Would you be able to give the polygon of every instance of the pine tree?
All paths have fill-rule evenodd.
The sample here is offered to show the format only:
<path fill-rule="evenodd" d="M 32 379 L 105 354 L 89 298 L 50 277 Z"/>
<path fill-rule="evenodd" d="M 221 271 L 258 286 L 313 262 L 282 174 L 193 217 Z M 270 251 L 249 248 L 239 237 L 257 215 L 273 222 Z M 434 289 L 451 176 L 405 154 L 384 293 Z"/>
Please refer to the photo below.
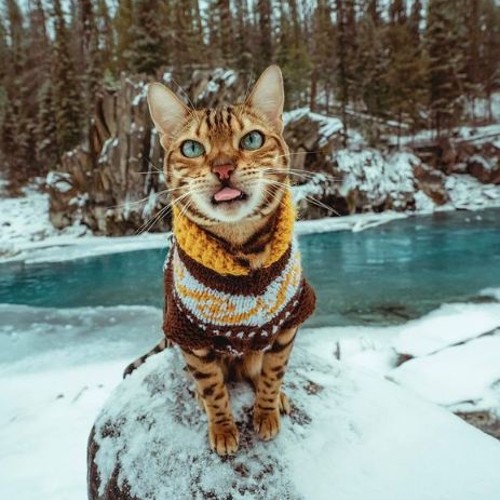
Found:
<path fill-rule="evenodd" d="M 132 49 L 132 42 L 133 38 L 132 29 L 134 14 L 133 0 L 119 0 L 117 9 L 114 20 L 114 29 L 116 33 L 116 61 L 117 71 L 119 72 L 131 69 Z"/>
<path fill-rule="evenodd" d="M 253 64 L 251 51 L 249 47 L 250 42 L 249 39 L 249 23 L 250 23 L 247 0 L 236 0 L 235 3 L 236 14 L 235 47 L 236 52 L 235 57 L 235 64 L 236 68 L 244 72 L 248 73 L 251 71 Z"/>
<path fill-rule="evenodd" d="M 39 107 L 35 131 L 36 139 L 36 158 L 38 163 L 43 171 L 51 170 L 55 168 L 58 160 L 57 133 L 56 111 L 54 106 L 53 87 L 52 83 L 49 79 L 41 88 L 38 95 Z"/>
<path fill-rule="evenodd" d="M 355 71 L 357 48 L 356 23 L 356 13 L 354 0 L 336 0 L 337 28 L 337 33 L 336 46 L 338 47 L 337 56 L 337 81 L 338 97 L 341 104 L 341 111 L 344 128 L 344 143 L 347 143 L 347 134 L 348 124 L 347 109 L 350 103 L 354 93 L 354 84 L 356 80 Z"/>
<path fill-rule="evenodd" d="M 257 0 L 256 5 L 256 10 L 258 21 L 258 25 L 259 35 L 257 69 L 259 72 L 272 62 L 273 53 L 272 32 L 272 18 L 271 20 L 272 9 L 270 0 Z"/>
<path fill-rule="evenodd" d="M 130 56 L 131 69 L 136 73 L 155 74 L 158 70 L 165 62 L 165 38 L 163 34 L 163 27 L 157 9 L 156 0 L 136 0 L 135 5 L 132 27 L 131 26 L 132 41 L 130 46 L 131 58 Z"/>
<path fill-rule="evenodd" d="M 233 22 L 229 0 L 217 0 L 217 9 L 219 22 L 220 38 L 220 42 L 222 61 L 223 65 L 230 65 L 233 59 L 232 54 L 233 33 L 232 26 Z"/>
<path fill-rule="evenodd" d="M 388 109 L 389 105 L 389 88 L 387 79 L 387 75 L 389 70 L 389 59 L 387 50 L 384 43 L 386 27 L 382 25 L 380 19 L 377 25 L 372 17 L 369 13 L 360 19 L 358 31 L 357 53 L 355 59 L 356 89 L 356 94 L 363 101 L 367 113 L 377 116 L 383 116 Z M 371 141 L 377 139 L 377 132 L 374 128 L 374 137 L 370 137 Z"/>
<path fill-rule="evenodd" d="M 78 144 L 81 138 L 82 104 L 80 87 L 75 72 L 75 66 L 70 54 L 70 36 L 63 13 L 60 0 L 54 0 L 54 48 L 52 60 L 52 76 L 54 91 L 53 97 L 57 131 L 57 143 L 59 156 L 71 149 Z"/>
<path fill-rule="evenodd" d="M 366 7 L 366 11 L 368 15 L 372 21 L 375 26 L 379 25 L 381 21 L 380 8 L 378 0 L 368 0 L 367 6 Z"/>
<path fill-rule="evenodd" d="M 318 0 L 316 9 L 313 14 L 313 27 L 312 46 L 310 58 L 312 65 L 310 90 L 310 108 L 315 111 L 319 84 L 323 86 L 325 101 L 325 111 L 328 112 L 329 100 L 328 98 L 332 91 L 332 88 L 335 82 L 335 53 L 333 45 L 335 38 L 335 30 L 332 19 L 332 10 L 329 0 Z M 296 39 L 301 39 L 300 34 Z M 305 54 L 304 59 L 308 56 Z"/>
<path fill-rule="evenodd" d="M 409 119 L 414 126 L 418 124 L 420 114 L 424 99 L 424 88 L 422 83 L 425 79 L 425 70 L 424 61 L 419 45 L 415 46 L 412 39 L 412 29 L 406 14 L 405 1 L 397 0 L 391 5 L 392 11 L 391 21 L 385 32 L 385 44 L 388 56 L 388 69 L 386 77 L 388 92 L 388 110 L 391 114 L 396 116 L 400 124 Z"/>
<path fill-rule="evenodd" d="M 79 60 L 81 61 L 79 72 L 82 78 L 83 98 L 85 105 L 85 121 L 84 119 L 85 132 L 84 136 L 87 137 L 90 129 L 91 116 L 94 108 L 94 103 L 99 85 L 99 83 L 102 79 L 102 73 L 99 62 L 98 47 L 98 33 L 92 0 L 79 0 L 78 8 L 80 20 L 79 26 L 80 52 L 80 56 Z"/>
<path fill-rule="evenodd" d="M 488 117 L 489 121 L 493 121 L 492 99 L 492 93 L 500 88 L 500 8 L 493 0 L 484 0 L 481 11 L 481 25 L 480 54 L 478 71 L 480 76 L 480 80 L 484 90 L 484 94 L 488 101 Z"/>
<path fill-rule="evenodd" d="M 411 7 L 411 11 L 408 22 L 409 28 L 411 34 L 412 42 L 415 47 L 420 47 L 421 39 L 422 12 L 423 9 L 421 0 L 414 0 Z"/>
<path fill-rule="evenodd" d="M 428 55 L 429 95 L 432 124 L 439 136 L 445 128 L 449 128 L 457 124 L 462 110 L 462 103 L 460 98 L 464 95 L 465 87 L 465 63 L 466 45 L 465 30 L 462 16 L 463 12 L 446 0 L 430 0 L 428 8 L 426 42 Z"/>
<path fill-rule="evenodd" d="M 104 80 L 109 82 L 116 74 L 116 66 L 115 43 L 112 21 L 110 14 L 108 5 L 106 0 L 98 0 L 95 13 L 97 34 L 98 60 L 99 72 L 102 76 Z"/>

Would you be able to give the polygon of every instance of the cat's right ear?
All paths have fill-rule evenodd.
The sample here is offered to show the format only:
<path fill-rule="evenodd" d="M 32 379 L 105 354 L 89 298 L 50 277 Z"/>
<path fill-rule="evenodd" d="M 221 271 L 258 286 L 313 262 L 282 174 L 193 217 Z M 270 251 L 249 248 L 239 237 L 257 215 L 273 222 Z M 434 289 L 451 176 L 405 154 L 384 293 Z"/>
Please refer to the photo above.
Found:
<path fill-rule="evenodd" d="M 148 84 L 147 95 L 148 104 L 151 116 L 156 128 L 162 137 L 169 138 L 178 127 L 183 124 L 189 112 L 188 108 L 170 89 L 159 83 Z"/>

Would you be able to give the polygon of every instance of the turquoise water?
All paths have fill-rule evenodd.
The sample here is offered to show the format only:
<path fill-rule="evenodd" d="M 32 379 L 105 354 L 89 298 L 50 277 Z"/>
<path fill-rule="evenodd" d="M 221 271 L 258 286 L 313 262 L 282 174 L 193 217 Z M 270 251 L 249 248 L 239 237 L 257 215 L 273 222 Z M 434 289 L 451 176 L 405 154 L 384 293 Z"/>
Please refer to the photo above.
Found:
<path fill-rule="evenodd" d="M 500 287 L 500 210 L 486 210 L 479 212 L 451 212 L 398 220 L 359 233 L 337 232 L 303 236 L 300 240 L 305 272 L 317 291 L 319 306 L 314 317 L 309 321 L 310 325 L 389 324 L 420 316 L 446 302 L 473 299 L 481 289 L 488 287 Z M 65 262 L 25 266 L 17 263 L 0 265 L 0 303 L 12 303 L 48 307 L 70 307 L 129 304 L 144 304 L 162 307 L 162 266 L 165 255 L 165 250 L 144 250 Z"/>

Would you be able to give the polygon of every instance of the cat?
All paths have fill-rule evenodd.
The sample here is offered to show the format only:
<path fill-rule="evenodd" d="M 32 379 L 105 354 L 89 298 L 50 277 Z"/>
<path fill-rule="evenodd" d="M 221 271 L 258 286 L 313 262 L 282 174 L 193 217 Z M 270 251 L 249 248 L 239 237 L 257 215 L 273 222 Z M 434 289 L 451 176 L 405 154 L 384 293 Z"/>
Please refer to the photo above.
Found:
<path fill-rule="evenodd" d="M 193 109 L 188 107 L 169 89 L 158 83 L 149 84 L 147 95 L 150 113 L 165 153 L 164 166 L 166 182 L 172 195 L 173 241 L 164 270 L 165 308 L 163 328 L 166 338 L 150 352 L 127 367 L 125 375 L 129 374 L 150 356 L 173 344 L 179 346 L 196 387 L 197 397 L 208 418 L 208 435 L 211 448 L 220 455 L 235 454 L 239 444 L 239 433 L 231 411 L 226 380 L 247 379 L 255 389 L 253 427 L 263 441 L 273 439 L 280 430 L 280 413 L 289 413 L 290 404 L 281 387 L 298 327 L 315 309 L 315 293 L 303 276 L 297 244 L 293 236 L 295 215 L 289 182 L 289 152 L 283 137 L 283 120 L 284 91 L 281 70 L 274 64 L 263 72 L 249 95 L 242 103 L 215 109 Z"/>

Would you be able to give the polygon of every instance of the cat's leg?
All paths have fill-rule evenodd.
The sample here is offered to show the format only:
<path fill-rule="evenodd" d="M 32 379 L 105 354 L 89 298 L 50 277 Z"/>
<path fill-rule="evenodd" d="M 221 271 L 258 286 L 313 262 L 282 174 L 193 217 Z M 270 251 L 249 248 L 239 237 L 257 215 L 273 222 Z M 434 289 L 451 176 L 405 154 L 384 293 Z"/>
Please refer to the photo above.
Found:
<path fill-rule="evenodd" d="M 241 368 L 242 374 L 242 378 L 244 378 L 250 382 L 255 392 L 257 392 L 259 378 L 260 378 L 262 370 L 263 352 L 259 351 L 250 351 L 244 358 Z M 286 394 L 281 389 L 280 393 L 279 404 L 279 409 L 281 414 L 289 414 L 291 410 L 290 402 Z"/>
<path fill-rule="evenodd" d="M 228 391 L 224 379 L 224 373 L 221 360 L 208 350 L 195 350 L 191 352 L 183 351 L 187 366 L 196 383 L 196 389 L 202 400 L 208 419 L 208 430 L 210 447 L 220 455 L 227 455 L 235 453 L 238 448 L 239 440 L 239 434 L 230 407 Z"/>
<path fill-rule="evenodd" d="M 280 429 L 280 407 L 289 411 L 289 404 L 286 396 L 282 396 L 281 387 L 283 378 L 296 334 L 297 328 L 284 330 L 279 334 L 270 350 L 263 355 L 261 375 L 258 380 L 253 420 L 255 430 L 263 440 L 269 440 L 275 437 Z"/>

